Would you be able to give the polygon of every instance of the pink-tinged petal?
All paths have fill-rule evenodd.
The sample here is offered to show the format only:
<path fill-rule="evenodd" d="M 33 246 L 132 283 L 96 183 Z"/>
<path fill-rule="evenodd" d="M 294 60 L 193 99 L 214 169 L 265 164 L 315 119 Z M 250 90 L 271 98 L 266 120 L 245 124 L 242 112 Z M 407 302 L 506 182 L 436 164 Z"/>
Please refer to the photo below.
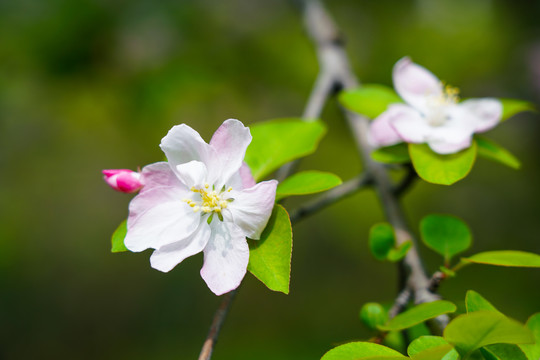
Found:
<path fill-rule="evenodd" d="M 192 161 L 187 163 L 179 165 L 176 168 L 179 179 L 189 188 L 193 187 L 200 188 L 205 184 L 207 177 L 207 169 L 204 163 L 197 161 Z"/>
<path fill-rule="evenodd" d="M 393 79 L 394 87 L 397 92 L 406 102 L 422 112 L 426 110 L 430 98 L 442 98 L 443 92 L 441 83 L 437 77 L 425 68 L 412 62 L 410 58 L 406 57 L 398 61 L 393 68 Z"/>
<path fill-rule="evenodd" d="M 387 110 L 377 117 L 370 125 L 369 136 L 371 142 L 374 147 L 380 147 L 393 145 L 402 142 L 402 139 L 391 124 L 391 120 L 397 116 L 407 116 L 408 113 L 417 111 L 406 105 L 397 104 L 389 106 Z"/>
<path fill-rule="evenodd" d="M 238 225 L 246 236 L 252 239 L 259 239 L 261 234 L 265 227 L 271 214 L 275 201 L 276 190 L 278 182 L 275 180 L 261 182 L 250 188 L 239 191 L 233 191 L 229 194 L 235 200 L 230 202 L 226 210 L 223 214 L 226 219 L 231 221 Z"/>
<path fill-rule="evenodd" d="M 124 242 L 126 246 L 130 251 L 139 252 L 149 248 L 157 249 L 165 245 L 179 241 L 191 235 L 197 228 L 201 220 L 200 214 L 194 213 L 187 203 L 182 201 L 185 195 L 190 196 L 189 192 L 182 191 L 178 188 L 157 187 L 139 194 L 130 202 L 129 209 L 129 214 L 127 224 L 127 234 Z"/>
<path fill-rule="evenodd" d="M 133 193 L 141 189 L 144 185 L 142 177 L 140 173 L 127 169 L 108 169 L 101 172 L 104 174 L 104 179 L 107 184 L 112 188 L 117 191 L 128 193 Z"/>
<path fill-rule="evenodd" d="M 483 132 L 489 130 L 497 125 L 501 121 L 503 110 L 503 106 L 499 100 L 490 98 L 483 98 L 481 99 L 472 99 L 466 100 L 459 104 L 459 106 L 470 112 L 475 119 L 476 123 L 475 132 Z"/>
<path fill-rule="evenodd" d="M 106 170 L 102 170 L 103 176 L 104 174 L 107 178 L 108 177 L 122 173 L 128 172 L 126 173 L 133 172 L 133 171 L 129 169 L 104 169 Z"/>
<path fill-rule="evenodd" d="M 227 183 L 231 176 L 236 173 L 241 166 L 245 156 L 246 150 L 252 139 L 249 128 L 244 126 L 239 120 L 233 119 L 228 119 L 218 128 L 211 139 L 210 144 L 216 151 L 218 157 L 218 161 L 221 166 L 219 177 L 216 183 L 216 187 L 220 187 Z"/>
<path fill-rule="evenodd" d="M 391 125 L 403 141 L 411 143 L 421 143 L 425 142 L 427 134 L 431 131 L 431 128 L 425 119 L 421 115 L 419 112 L 412 108 L 401 105 L 400 107 L 400 111 L 395 113 L 395 114 L 389 121 Z M 399 105 L 393 105 L 391 108 L 396 107 Z"/>
<path fill-rule="evenodd" d="M 248 163 L 243 162 L 241 167 L 240 168 L 239 173 L 242 180 L 242 184 L 244 188 L 248 188 L 252 187 L 256 185 L 256 182 L 252 175 L 252 173 L 250 167 L 246 164 Z"/>
<path fill-rule="evenodd" d="M 180 181 L 167 162 L 158 162 L 145 166 L 142 170 L 142 177 L 143 177 L 145 185 L 141 192 L 147 191 L 156 187 L 185 187 Z"/>
<path fill-rule="evenodd" d="M 214 168 L 222 166 L 217 161 L 217 154 L 215 150 L 200 137 L 199 133 L 185 124 L 181 124 L 173 127 L 162 140 L 160 146 L 163 151 L 166 155 L 171 168 L 176 172 L 176 166 L 182 164 L 195 160 L 205 164 L 209 172 Z"/>
<path fill-rule="evenodd" d="M 239 170 L 232 176 L 226 184 L 227 186 L 231 186 L 234 189 L 239 191 L 248 188 L 252 187 L 256 185 L 256 183 L 252 175 L 251 170 L 247 164 L 243 162 Z"/>
<path fill-rule="evenodd" d="M 460 142 L 456 143 L 449 143 L 449 142 L 433 140 L 428 142 L 429 147 L 435 152 L 443 155 L 455 153 L 471 146 L 472 140 L 472 136 L 469 137 Z"/>
<path fill-rule="evenodd" d="M 126 193 L 131 193 L 135 192 L 139 190 L 143 187 L 142 177 L 140 173 L 134 172 L 132 173 L 122 173 L 117 175 L 116 179 L 116 183 L 119 190 Z"/>
<path fill-rule="evenodd" d="M 221 295 L 237 288 L 240 284 L 246 272 L 249 259 L 249 248 L 245 236 L 240 228 L 233 223 L 228 222 L 224 222 L 214 219 L 210 226 L 212 231 L 209 241 L 204 250 L 204 264 L 200 272 L 202 277 L 212 292 L 217 295 Z"/>
<path fill-rule="evenodd" d="M 201 221 L 197 230 L 189 237 L 175 243 L 164 246 L 153 252 L 152 256 L 150 258 L 151 265 L 153 268 L 163 272 L 167 272 L 171 270 L 185 259 L 202 251 L 207 244 L 211 234 L 210 226 L 205 221 Z"/>

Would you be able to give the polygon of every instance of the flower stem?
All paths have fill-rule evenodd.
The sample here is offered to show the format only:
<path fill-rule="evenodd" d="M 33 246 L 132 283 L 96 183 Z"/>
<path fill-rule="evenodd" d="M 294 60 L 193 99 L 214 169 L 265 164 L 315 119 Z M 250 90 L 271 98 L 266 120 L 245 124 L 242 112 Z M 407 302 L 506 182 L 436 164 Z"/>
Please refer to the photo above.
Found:
<path fill-rule="evenodd" d="M 198 360 L 208 360 L 210 359 L 215 345 L 218 339 L 219 334 L 224 321 L 230 308 L 232 302 L 238 290 L 238 288 L 224 295 L 220 304 L 214 315 L 212 323 L 210 329 L 199 356 Z"/>

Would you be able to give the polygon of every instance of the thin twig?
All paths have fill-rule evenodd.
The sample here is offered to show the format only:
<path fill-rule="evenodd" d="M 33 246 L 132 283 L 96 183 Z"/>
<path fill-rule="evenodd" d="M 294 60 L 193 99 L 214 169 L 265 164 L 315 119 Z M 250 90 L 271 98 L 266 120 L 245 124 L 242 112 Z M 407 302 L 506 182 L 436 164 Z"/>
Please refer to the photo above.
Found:
<path fill-rule="evenodd" d="M 433 292 L 437 291 L 442 281 L 444 281 L 448 276 L 444 273 L 440 271 L 436 271 L 432 276 L 430 280 L 429 291 Z"/>
<path fill-rule="evenodd" d="M 409 302 L 412 295 L 411 290 L 410 288 L 406 287 L 398 294 L 398 295 L 395 300 L 394 303 L 388 312 L 389 319 L 390 318 L 392 318 L 404 311 Z"/>
<path fill-rule="evenodd" d="M 362 173 L 361 175 L 349 180 L 338 186 L 326 192 L 322 195 L 307 203 L 295 210 L 290 212 L 290 217 L 291 223 L 295 224 L 304 218 L 344 198 L 353 194 L 363 188 L 371 184 L 371 178 Z"/>
<path fill-rule="evenodd" d="M 372 149 L 367 137 L 369 126 L 368 119 L 343 109 L 346 118 L 357 146 L 358 151 L 362 157 L 366 173 L 372 177 L 374 185 L 382 204 L 386 217 L 393 227 L 396 233 L 396 242 L 398 246 L 409 240 L 413 241 L 413 245 L 403 260 L 402 268 L 405 272 L 406 281 L 404 285 L 410 289 L 416 303 L 433 301 L 439 299 L 438 295 L 429 291 L 429 279 L 424 269 L 416 247 L 416 242 L 408 228 L 398 200 L 394 193 L 394 189 L 389 177 L 383 165 L 372 160 L 370 156 Z M 334 88 L 352 89 L 358 86 L 358 82 L 351 68 L 343 45 L 343 41 L 335 24 L 319 0 L 305 0 L 301 2 L 307 31 L 316 46 L 319 61 L 321 68 L 333 77 L 335 82 Z M 437 318 L 440 332 L 448 321 L 447 316 Z"/>
<path fill-rule="evenodd" d="M 321 114 L 328 98 L 333 93 L 333 78 L 323 69 L 321 69 L 317 77 L 301 118 L 307 122 L 316 120 Z M 276 173 L 276 179 L 281 182 L 291 174 L 295 170 L 299 163 L 299 159 L 295 161 L 292 161 L 282 166 Z"/>
<path fill-rule="evenodd" d="M 226 317 L 232 302 L 238 290 L 238 288 L 224 295 L 220 304 L 214 315 L 212 323 L 207 337 L 204 343 L 198 359 L 201 360 L 210 360 L 213 350 L 218 338 L 221 328 Z"/>

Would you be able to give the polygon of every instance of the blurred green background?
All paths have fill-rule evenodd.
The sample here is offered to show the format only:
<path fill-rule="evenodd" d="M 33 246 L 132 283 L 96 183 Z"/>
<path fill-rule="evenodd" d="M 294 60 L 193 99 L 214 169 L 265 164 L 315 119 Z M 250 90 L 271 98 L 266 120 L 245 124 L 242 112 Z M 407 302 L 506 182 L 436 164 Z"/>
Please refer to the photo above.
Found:
<path fill-rule="evenodd" d="M 20 0 L 0 2 L 0 227 L 0 359 L 194 359 L 198 354 L 219 299 L 210 292 L 199 275 L 203 256 L 191 257 L 167 275 L 149 268 L 149 252 L 110 254 L 110 235 L 126 215 L 130 196 L 111 191 L 102 180 L 100 170 L 106 168 L 135 168 L 163 159 L 158 144 L 171 126 L 186 122 L 208 139 L 222 121 L 233 116 L 248 124 L 267 119 L 300 115 L 318 71 L 314 50 L 304 34 L 299 15 L 289 1 L 193 1 Z M 396 266 L 375 261 L 366 250 L 369 225 L 383 218 L 374 193 L 368 189 L 300 223 L 295 230 L 290 296 L 271 292 L 248 273 L 230 313 L 214 355 L 214 359 L 316 359 L 337 343 L 371 336 L 357 318 L 361 305 L 368 301 L 390 302 L 396 294 Z M 540 8 L 539 1 L 465 0 L 370 1 L 332 0 L 327 5 L 347 37 L 349 54 L 357 74 L 365 82 L 391 84 L 391 65 L 407 54 L 449 83 L 460 87 L 463 97 L 497 96 L 522 98 L 538 103 L 540 96 Z M 524 163 L 520 172 L 480 159 L 468 179 L 448 188 L 418 182 L 404 199 L 412 229 L 429 212 L 453 213 L 470 223 L 475 236 L 471 253 L 491 249 L 515 249 L 540 252 L 540 166 L 539 117 L 523 113 L 488 134 L 516 154 Z M 471 265 L 440 289 L 449 300 L 462 303 L 466 290 L 474 288 L 510 316 L 522 321 L 540 308 L 540 271 Z M 333 171 L 346 180 L 361 171 L 358 158 L 334 100 L 322 114 L 330 129 L 318 152 L 303 161 L 303 168 Z M 437 269 L 442 259 L 421 246 L 429 271 Z M 286 204 L 291 210 L 300 202 L 296 199 Z"/>

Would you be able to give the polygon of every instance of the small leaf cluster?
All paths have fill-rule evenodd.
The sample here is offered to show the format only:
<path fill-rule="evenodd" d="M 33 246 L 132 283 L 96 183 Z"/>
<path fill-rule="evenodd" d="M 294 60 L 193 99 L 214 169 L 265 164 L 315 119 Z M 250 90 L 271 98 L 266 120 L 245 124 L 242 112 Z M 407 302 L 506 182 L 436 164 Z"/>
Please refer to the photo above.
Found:
<path fill-rule="evenodd" d="M 472 233 L 468 225 L 461 219 L 452 215 L 433 214 L 425 216 L 421 221 L 419 228 L 422 242 L 429 248 L 442 256 L 444 261 L 440 269 L 447 275 L 453 275 L 457 271 L 470 264 L 483 264 L 496 266 L 540 268 L 540 255 L 534 253 L 512 250 L 502 250 L 481 252 L 468 257 L 463 257 L 455 266 L 451 267 L 451 261 L 453 257 L 469 249 L 472 243 Z M 409 240 L 396 247 L 395 233 L 391 225 L 387 223 L 378 223 L 371 227 L 369 235 L 369 247 L 372 254 L 378 260 L 398 261 L 404 257 L 412 245 Z"/>
<path fill-rule="evenodd" d="M 406 349 L 407 357 L 397 350 L 374 342 L 397 331 L 410 330 L 417 325 L 441 315 L 456 312 L 456 305 L 447 301 L 438 301 L 416 305 L 391 319 L 383 319 L 385 313 L 381 313 L 382 306 L 375 303 L 367 303 L 361 311 L 361 320 L 372 329 L 379 329 L 380 336 L 367 342 L 361 341 L 344 344 L 328 351 L 320 360 L 376 360 L 403 359 L 426 360 L 537 360 L 540 356 L 540 313 L 533 314 L 525 325 L 504 315 L 478 293 L 472 290 L 467 292 L 465 301 L 467 313 L 456 316 L 448 325 L 441 336 L 423 335 L 414 338 Z"/>

